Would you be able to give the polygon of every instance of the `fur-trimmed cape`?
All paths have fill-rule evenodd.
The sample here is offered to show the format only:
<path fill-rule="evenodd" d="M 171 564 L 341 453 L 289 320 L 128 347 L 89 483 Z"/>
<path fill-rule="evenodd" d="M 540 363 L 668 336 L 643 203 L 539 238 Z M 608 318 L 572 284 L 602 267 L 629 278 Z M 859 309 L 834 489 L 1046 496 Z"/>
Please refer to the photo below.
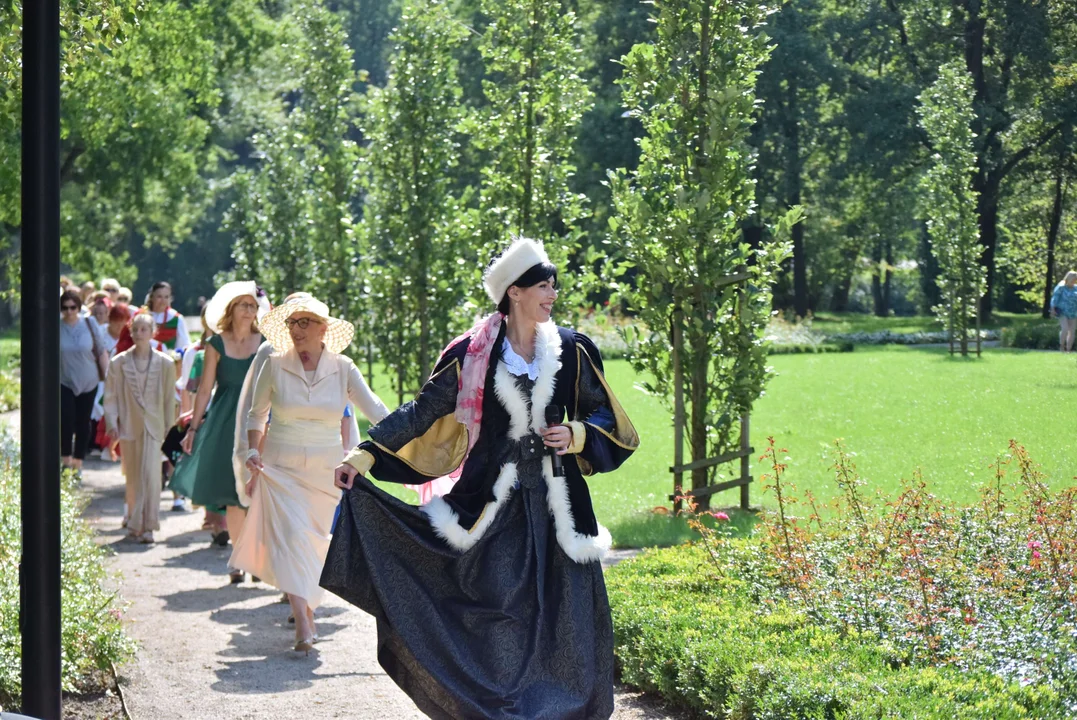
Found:
<path fill-rule="evenodd" d="M 557 541 L 567 556 L 579 563 L 600 560 L 611 545 L 610 533 L 597 523 L 584 476 L 617 469 L 638 446 L 638 434 L 604 379 L 598 348 L 586 336 L 550 323 L 539 325 L 534 354 L 540 370 L 528 397 L 500 360 L 504 326 L 495 344 L 486 378 L 480 437 L 467 458 L 461 477 L 449 494 L 432 500 L 422 508 L 437 534 L 451 547 L 465 552 L 481 540 L 499 511 L 521 482 L 516 462 L 496 462 L 505 444 L 518 443 L 527 451 L 544 452 L 537 434 L 544 425 L 547 405 L 557 405 L 583 441 L 578 453 L 563 456 L 564 477 L 553 476 L 550 456 L 544 456 L 541 466 L 547 489 L 547 503 L 554 521 Z M 359 468 L 363 453 L 374 458 L 370 474 L 378 480 L 415 485 L 451 472 L 459 465 L 467 445 L 466 431 L 454 418 L 459 373 L 469 340 L 465 338 L 448 349 L 417 397 L 370 429 L 371 440 L 360 445 L 348 459 Z"/>

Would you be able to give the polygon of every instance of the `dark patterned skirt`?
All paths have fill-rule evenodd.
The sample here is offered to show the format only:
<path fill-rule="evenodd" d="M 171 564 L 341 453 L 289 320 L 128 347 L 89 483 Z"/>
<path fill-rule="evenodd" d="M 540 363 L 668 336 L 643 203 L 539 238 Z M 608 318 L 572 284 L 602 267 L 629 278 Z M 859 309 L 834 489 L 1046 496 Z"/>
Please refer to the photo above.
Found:
<path fill-rule="evenodd" d="M 322 586 L 377 618 L 378 656 L 381 666 L 428 717 L 462 719 L 606 719 L 613 713 L 613 639 L 610 611 L 600 563 L 579 564 L 567 557 L 556 541 L 544 480 L 513 490 L 480 542 L 463 554 L 447 545 L 435 533 L 420 509 L 402 502 L 360 477 L 342 500 L 338 523 L 321 578 Z"/>

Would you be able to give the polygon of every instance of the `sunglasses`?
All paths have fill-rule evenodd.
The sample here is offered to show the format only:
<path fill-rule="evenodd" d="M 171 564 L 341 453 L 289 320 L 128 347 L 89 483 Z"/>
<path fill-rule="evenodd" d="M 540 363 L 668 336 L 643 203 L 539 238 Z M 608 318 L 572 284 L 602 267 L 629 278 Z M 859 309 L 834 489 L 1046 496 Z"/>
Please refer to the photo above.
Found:
<path fill-rule="evenodd" d="M 311 318 L 302 318 L 298 319 L 289 318 L 284 321 L 289 330 L 291 330 L 297 326 L 301 329 L 306 330 L 310 324 L 315 323 L 320 324 L 322 321 Z"/>
<path fill-rule="evenodd" d="M 79 305 L 68 305 L 66 304 L 61 306 L 61 311 L 75 311 L 79 309 Z"/>

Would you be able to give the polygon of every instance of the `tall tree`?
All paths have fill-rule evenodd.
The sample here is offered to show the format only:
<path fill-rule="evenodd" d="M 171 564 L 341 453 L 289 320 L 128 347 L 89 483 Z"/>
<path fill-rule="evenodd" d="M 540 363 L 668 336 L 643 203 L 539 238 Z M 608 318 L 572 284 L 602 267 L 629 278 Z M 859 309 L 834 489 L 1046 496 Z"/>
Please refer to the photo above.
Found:
<path fill-rule="evenodd" d="M 922 180 L 922 214 L 926 219 L 940 271 L 938 282 L 942 298 L 937 312 L 959 342 L 962 355 L 968 355 L 969 328 L 979 312 L 978 303 L 986 289 L 986 272 L 979 262 L 982 250 L 977 237 L 976 214 L 978 195 L 971 182 L 976 169 L 972 126 L 975 121 L 972 108 L 973 80 L 963 67 L 951 62 L 940 69 L 938 81 L 921 95 L 921 123 L 935 151 L 932 161 Z"/>
<path fill-rule="evenodd" d="M 761 394 L 768 373 L 760 335 L 769 317 L 770 287 L 779 263 L 786 257 L 786 244 L 777 240 L 799 216 L 798 209 L 785 214 L 780 226 L 755 248 L 742 240 L 741 226 L 753 211 L 754 191 L 750 171 L 755 155 L 748 141 L 756 110 L 755 86 L 760 67 L 767 59 L 769 41 L 761 29 L 768 11 L 765 5 L 721 0 L 672 0 L 656 5 L 656 41 L 635 46 L 623 60 L 625 103 L 645 127 L 638 169 L 610 174 L 616 213 L 610 225 L 626 260 L 638 273 L 636 287 L 626 290 L 629 303 L 651 332 L 633 334 L 631 361 L 637 371 L 653 379 L 649 388 L 679 408 L 679 399 L 671 397 L 674 380 L 684 367 L 684 383 L 691 410 L 688 422 L 692 461 L 727 452 L 737 436 L 736 421 Z M 692 470 L 692 488 L 704 487 L 716 467 Z M 748 274 L 742 287 L 722 280 L 741 271 Z"/>
<path fill-rule="evenodd" d="M 591 94 L 580 72 L 583 65 L 579 21 L 569 0 L 482 0 L 480 9 L 488 22 L 478 45 L 484 64 L 483 92 L 487 103 L 474 114 L 471 126 L 472 147 L 481 159 L 479 202 L 481 241 L 479 272 L 482 262 L 504 246 L 510 234 L 519 234 L 545 241 L 552 261 L 562 269 L 561 290 L 571 296 L 561 303 L 572 308 L 580 298 L 597 257 L 594 249 L 579 257 L 580 223 L 586 212 L 585 198 L 571 190 L 570 181 L 575 172 L 573 147 L 581 118 L 591 105 Z M 470 286 L 481 288 L 477 281 Z"/>
<path fill-rule="evenodd" d="M 372 316 L 375 334 L 382 346 L 395 348 L 384 359 L 401 403 L 407 391 L 417 389 L 429 374 L 441 345 L 462 319 L 458 317 L 465 296 L 464 285 L 458 278 L 463 251 L 460 234 L 453 220 L 458 212 L 458 199 L 451 194 L 451 183 L 459 152 L 457 133 L 462 114 L 454 54 L 468 34 L 442 0 L 410 0 L 403 9 L 399 26 L 389 39 L 392 46 L 386 87 L 369 89 L 364 133 L 370 144 L 365 153 L 364 182 L 366 189 L 364 220 L 373 256 L 367 266 L 372 277 L 372 301 L 380 310 Z"/>

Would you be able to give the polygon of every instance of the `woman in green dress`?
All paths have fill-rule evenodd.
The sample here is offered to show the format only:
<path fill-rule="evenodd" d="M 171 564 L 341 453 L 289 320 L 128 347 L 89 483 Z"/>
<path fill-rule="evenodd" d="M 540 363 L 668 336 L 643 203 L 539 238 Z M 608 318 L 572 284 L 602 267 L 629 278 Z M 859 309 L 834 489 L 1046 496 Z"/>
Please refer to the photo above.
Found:
<path fill-rule="evenodd" d="M 202 379 L 199 385 L 191 424 L 183 443 L 185 455 L 176 466 L 170 488 L 212 511 L 226 514 L 226 530 L 213 538 L 218 544 L 225 545 L 229 536 L 238 537 L 244 517 L 244 510 L 237 495 L 232 460 L 237 407 L 244 380 L 255 354 L 263 341 L 256 322 L 271 308 L 264 292 L 253 281 L 239 281 L 225 284 L 207 305 L 206 320 L 215 333 L 206 344 Z M 232 582 L 242 581 L 242 573 L 233 573 Z M 212 406 L 206 414 L 212 396 Z"/>

